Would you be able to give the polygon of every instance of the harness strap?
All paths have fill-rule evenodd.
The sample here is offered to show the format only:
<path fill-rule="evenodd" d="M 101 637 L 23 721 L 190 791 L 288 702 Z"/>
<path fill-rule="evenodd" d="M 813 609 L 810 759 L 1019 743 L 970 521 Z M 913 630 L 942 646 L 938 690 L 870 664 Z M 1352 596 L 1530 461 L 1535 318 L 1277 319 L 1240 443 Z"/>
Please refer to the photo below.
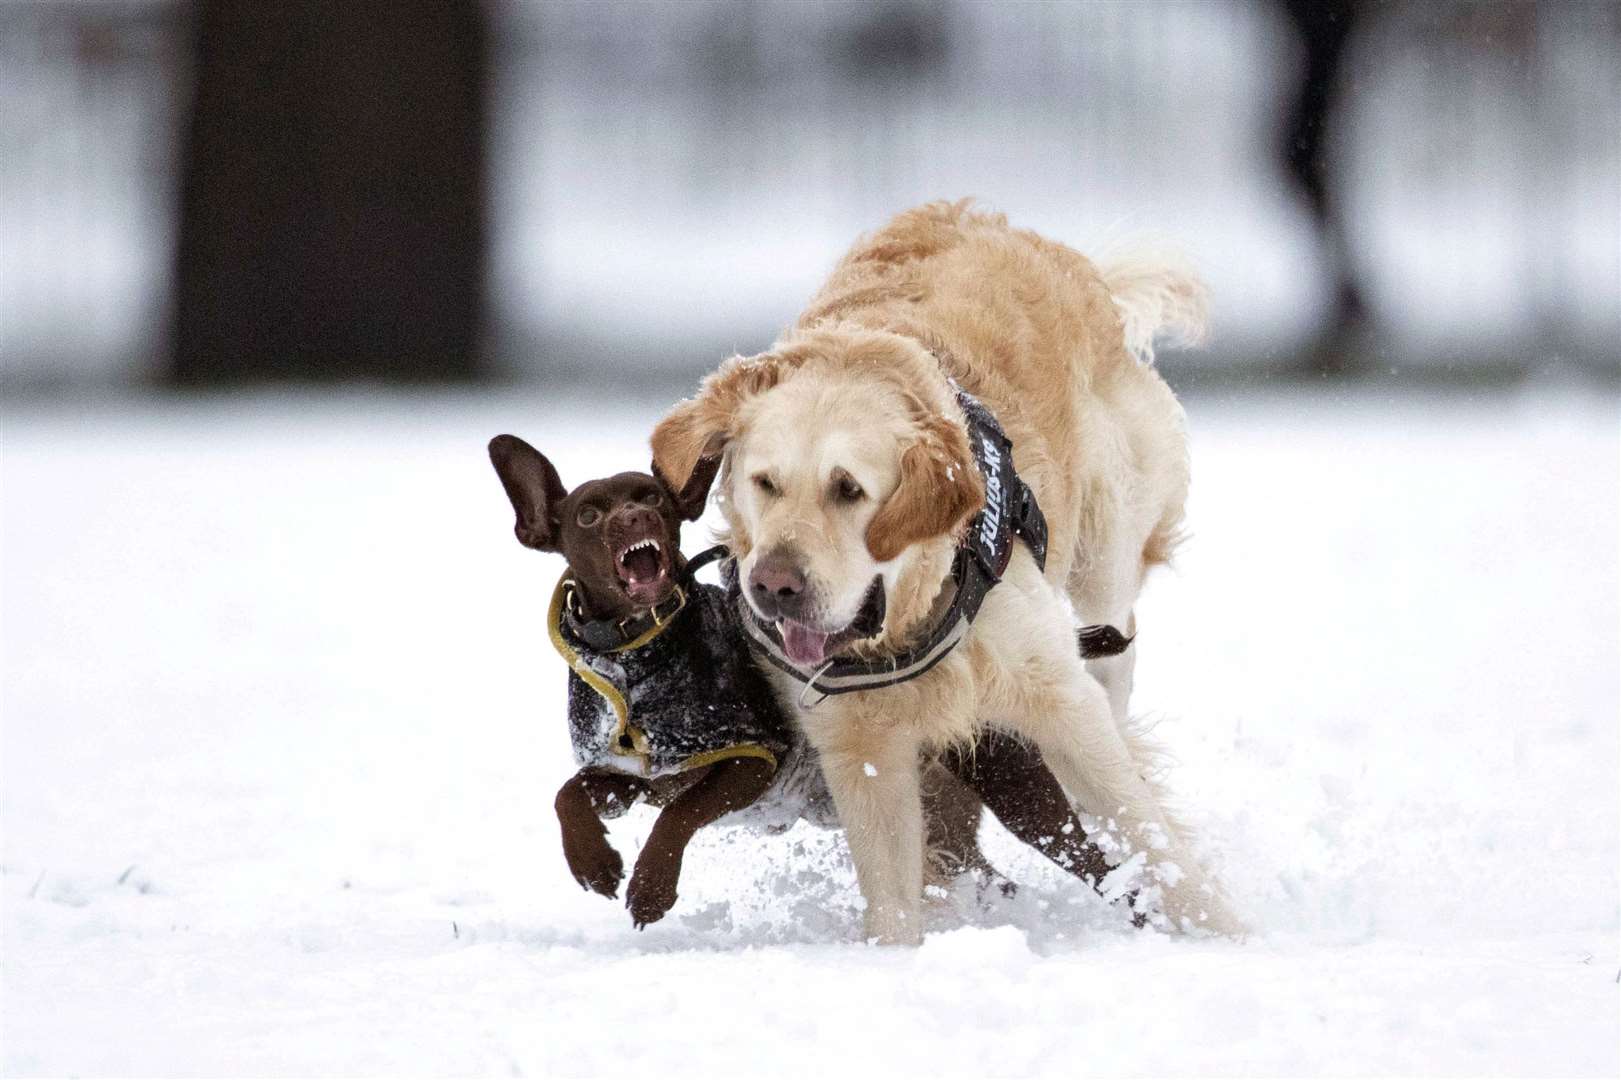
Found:
<path fill-rule="evenodd" d="M 695 576 L 697 572 L 712 563 L 730 556 L 730 550 L 724 545 L 717 544 L 707 549 L 690 559 L 686 565 L 686 575 L 690 577 Z"/>
<path fill-rule="evenodd" d="M 1048 540 L 1048 526 L 1033 491 L 1014 468 L 1011 441 L 989 408 L 953 381 L 952 385 L 966 420 L 971 448 L 986 485 L 986 504 L 971 522 L 963 544 L 974 556 L 987 581 L 986 590 L 1000 580 L 1011 557 L 1013 536 L 1023 539 L 1040 569 L 1044 570 Z"/>
<path fill-rule="evenodd" d="M 1123 653 L 1134 641 L 1135 635 L 1127 636 L 1115 627 L 1105 624 L 1096 624 L 1079 628 L 1076 633 L 1078 650 L 1083 659 L 1091 659 L 1117 656 Z"/>

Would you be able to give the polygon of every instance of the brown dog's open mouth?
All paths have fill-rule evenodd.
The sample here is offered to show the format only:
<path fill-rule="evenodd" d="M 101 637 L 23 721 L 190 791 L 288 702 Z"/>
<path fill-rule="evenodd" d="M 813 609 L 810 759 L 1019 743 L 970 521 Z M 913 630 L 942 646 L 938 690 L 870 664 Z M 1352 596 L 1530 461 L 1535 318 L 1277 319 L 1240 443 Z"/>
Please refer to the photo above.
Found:
<path fill-rule="evenodd" d="M 636 603 L 652 607 L 663 599 L 670 581 L 670 554 L 659 540 L 648 537 L 633 542 L 618 552 L 615 558 L 615 568 L 625 593 Z"/>

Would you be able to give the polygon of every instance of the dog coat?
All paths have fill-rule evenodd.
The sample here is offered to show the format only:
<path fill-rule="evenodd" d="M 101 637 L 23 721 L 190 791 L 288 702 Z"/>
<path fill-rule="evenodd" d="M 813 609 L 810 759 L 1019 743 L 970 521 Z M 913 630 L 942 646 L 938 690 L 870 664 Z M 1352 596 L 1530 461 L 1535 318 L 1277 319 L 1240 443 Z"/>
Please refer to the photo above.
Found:
<path fill-rule="evenodd" d="M 798 742 L 765 677 L 752 663 L 736 609 L 722 589 L 690 579 L 679 588 L 680 606 L 632 640 L 607 646 L 598 635 L 589 635 L 572 613 L 572 576 L 565 574 L 554 593 L 549 618 L 551 642 L 569 664 L 568 721 L 575 759 L 581 767 L 601 767 L 645 777 L 667 776 L 735 757 L 765 758 L 776 769 Z M 597 648 L 586 642 L 587 635 L 599 640 Z"/>

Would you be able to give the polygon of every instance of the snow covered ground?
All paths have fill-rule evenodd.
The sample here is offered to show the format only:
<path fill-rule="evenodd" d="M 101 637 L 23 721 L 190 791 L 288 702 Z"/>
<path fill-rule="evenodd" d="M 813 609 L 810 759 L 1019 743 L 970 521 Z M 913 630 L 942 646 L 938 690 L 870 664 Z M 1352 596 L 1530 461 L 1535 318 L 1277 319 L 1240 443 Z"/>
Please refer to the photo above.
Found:
<path fill-rule="evenodd" d="M 1618 510 L 1621 451 L 1616 397 L 1549 388 L 1466 399 L 1242 392 L 1190 399 L 1196 477 L 1189 545 L 1144 597 L 1137 702 L 1182 761 L 1173 782 L 1257 932 L 1244 944 L 1142 934 L 990 826 L 992 856 L 1026 888 L 987 910 L 965 892 L 937 904 L 924 947 L 892 951 L 858 944 L 858 893 L 839 837 L 802 828 L 773 839 L 713 830 L 694 843 L 675 913 L 640 934 L 620 906 L 579 891 L 563 868 L 550 802 L 571 767 L 562 720 L 563 666 L 545 647 L 540 615 L 559 563 L 520 549 L 482 445 L 496 431 L 516 431 L 554 454 L 567 481 L 645 462 L 645 435 L 661 403 L 624 407 L 537 395 L 285 397 L 7 409 L 3 422 L 3 1069 L 9 1074 L 1009 1074 L 1616 1075 L 1618 1060 Z M 620 850 L 633 854 L 649 821 L 636 815 L 613 829 Z"/>

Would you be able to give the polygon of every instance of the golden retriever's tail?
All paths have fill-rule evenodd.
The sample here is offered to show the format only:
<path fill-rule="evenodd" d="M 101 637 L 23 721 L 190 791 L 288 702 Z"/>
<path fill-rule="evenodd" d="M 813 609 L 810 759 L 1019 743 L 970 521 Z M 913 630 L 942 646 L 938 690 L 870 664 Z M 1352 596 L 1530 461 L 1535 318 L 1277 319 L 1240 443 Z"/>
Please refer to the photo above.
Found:
<path fill-rule="evenodd" d="M 1099 260 L 1099 272 L 1121 316 L 1126 349 L 1140 361 L 1153 364 L 1155 340 L 1162 339 L 1180 347 L 1199 344 L 1205 337 L 1209 294 L 1186 256 L 1162 244 L 1139 243 Z"/>

